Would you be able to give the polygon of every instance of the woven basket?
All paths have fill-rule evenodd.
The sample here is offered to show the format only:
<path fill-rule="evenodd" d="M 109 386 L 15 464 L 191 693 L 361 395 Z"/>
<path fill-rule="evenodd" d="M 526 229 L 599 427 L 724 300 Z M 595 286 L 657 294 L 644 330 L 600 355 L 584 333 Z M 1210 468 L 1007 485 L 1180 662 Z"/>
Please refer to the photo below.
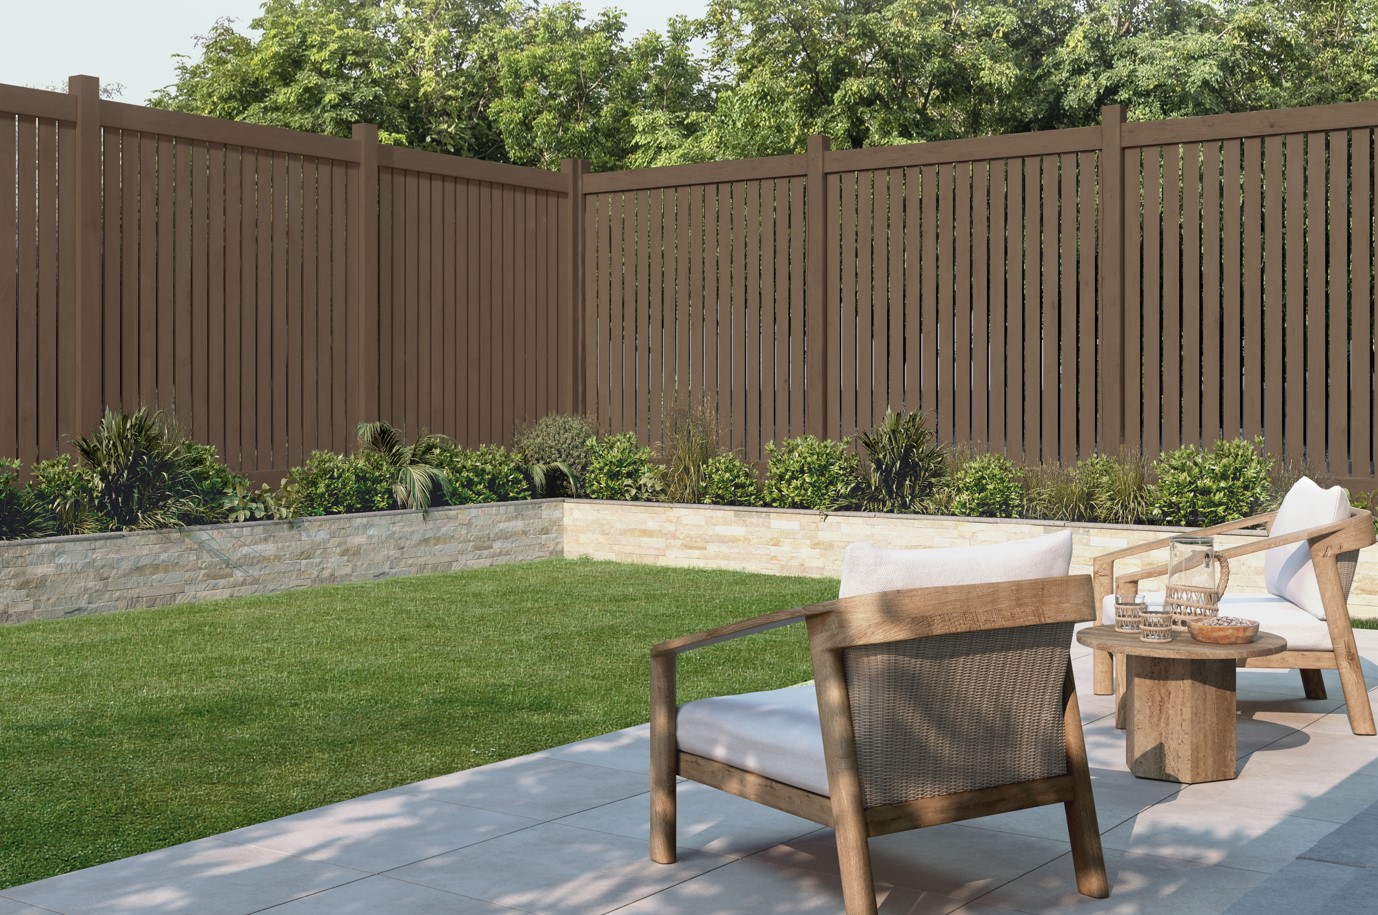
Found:
<path fill-rule="evenodd" d="M 1224 558 L 1218 558 L 1219 570 L 1219 579 L 1215 587 L 1203 587 L 1168 584 L 1163 608 L 1172 615 L 1174 631 L 1186 632 L 1188 621 L 1195 618 L 1218 616 L 1219 610 L 1219 601 L 1227 586 L 1229 578 L 1229 564 Z"/>

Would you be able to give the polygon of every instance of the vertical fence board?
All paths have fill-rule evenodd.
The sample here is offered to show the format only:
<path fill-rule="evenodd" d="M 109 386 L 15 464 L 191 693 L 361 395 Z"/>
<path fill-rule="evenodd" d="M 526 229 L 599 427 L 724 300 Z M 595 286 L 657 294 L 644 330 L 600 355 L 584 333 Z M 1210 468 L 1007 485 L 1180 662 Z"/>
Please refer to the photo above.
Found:
<path fill-rule="evenodd" d="M 1241 232 L 1243 244 L 1240 350 L 1241 415 L 1242 435 L 1250 439 L 1262 435 L 1264 393 L 1261 386 L 1268 368 L 1260 361 L 1264 351 L 1264 328 L 1267 315 L 1263 299 L 1262 284 L 1263 259 L 1262 242 L 1264 236 L 1261 195 L 1264 179 L 1261 157 L 1262 147 L 1259 138 L 1247 138 L 1243 145 L 1243 224 Z"/>
<path fill-rule="evenodd" d="M 1162 337 L 1161 315 L 1162 295 L 1161 283 L 1162 251 L 1161 148 L 1151 147 L 1144 151 L 1143 178 L 1143 246 L 1142 291 L 1139 299 L 1142 316 L 1141 360 L 1143 447 L 1148 455 L 1157 454 L 1162 447 L 1163 409 L 1161 393 L 1161 379 L 1165 342 Z"/>
<path fill-rule="evenodd" d="M 1059 161 L 1059 182 L 1061 191 L 1058 215 L 1061 239 L 1055 264 L 1060 274 L 1060 288 L 1058 292 L 1058 305 L 1060 329 L 1057 341 L 1058 361 L 1050 373 L 1059 394 L 1058 419 L 1058 461 L 1069 466 L 1076 460 L 1077 414 L 1078 410 L 1077 343 L 1078 330 L 1076 300 L 1077 277 L 1076 260 L 1076 160 L 1072 154 L 1064 154 Z"/>
<path fill-rule="evenodd" d="M 1009 401 L 1006 370 L 1008 366 L 1007 340 L 1007 244 L 1010 229 L 1006 209 L 1009 164 L 1005 159 L 992 162 L 990 201 L 990 260 L 991 264 L 989 318 L 991 331 L 989 367 L 989 387 L 991 394 L 991 414 L 988 425 L 990 451 L 1005 455 L 1007 448 L 1007 424 L 1009 413 Z"/>
<path fill-rule="evenodd" d="M 1079 284 L 1078 297 L 1079 332 L 1077 350 L 1078 365 L 1077 386 L 1078 396 L 1077 427 L 1078 457 L 1085 458 L 1096 452 L 1100 443 L 1099 409 L 1101 392 L 1098 385 L 1096 341 L 1098 333 L 1096 299 L 1097 282 L 1096 261 L 1097 190 L 1099 186 L 1094 154 L 1088 152 L 1079 154 L 1077 166 L 1078 223 L 1079 237 L 1076 258 Z"/>
<path fill-rule="evenodd" d="M 761 182 L 749 182 L 745 185 L 746 195 L 746 253 L 740 286 L 745 294 L 745 322 L 741 333 L 736 335 L 745 348 L 745 384 L 743 395 L 747 423 L 745 443 L 746 454 L 761 454 L 762 407 L 763 403 L 761 380 L 763 332 L 761 319 L 765 280 L 761 266 L 761 236 L 764 227 L 761 216 Z"/>
<path fill-rule="evenodd" d="M 1263 402 L 1262 420 L 1267 451 L 1275 457 L 1283 454 L 1283 417 L 1284 315 L 1283 286 L 1282 159 L 1283 139 L 1280 135 L 1267 138 L 1264 146 L 1263 259 L 1262 304 L 1265 320 L 1262 360 L 1259 366 L 1259 389 Z"/>
<path fill-rule="evenodd" d="M 1043 404 L 1041 350 L 1043 331 L 1041 320 L 1041 254 L 1044 247 L 1042 237 L 1044 228 L 1041 219 L 1041 205 L 1044 194 L 1040 160 L 1034 156 L 1024 160 L 1025 184 L 1023 240 L 1024 244 L 1023 329 L 1024 356 L 1023 361 L 1023 414 L 1020 459 L 1028 464 L 1041 461 L 1041 440 Z"/>
<path fill-rule="evenodd" d="M 989 416 L 991 397 L 988 389 L 990 333 L 989 286 L 989 216 L 988 189 L 990 166 L 989 162 L 976 162 L 973 167 L 972 220 L 973 230 L 972 248 L 973 254 L 972 277 L 972 360 L 971 441 L 979 447 L 990 441 Z"/>
<path fill-rule="evenodd" d="M 1182 377 L 1180 389 L 1182 400 L 1181 440 L 1188 442 L 1201 441 L 1202 356 L 1201 288 L 1202 250 L 1200 201 L 1202 197 L 1200 167 L 1201 147 L 1197 143 L 1182 148 L 1183 178 L 1181 298 L 1182 328 Z"/>
<path fill-rule="evenodd" d="M 1352 445 L 1350 474 L 1357 479 L 1371 479 L 1374 475 L 1373 357 L 1372 282 L 1373 253 L 1372 246 L 1372 131 L 1360 128 L 1352 133 L 1352 238 L 1350 244 L 1352 255 L 1352 310 L 1353 320 L 1350 359 L 1350 390 L 1353 398 L 1348 415 Z"/>
<path fill-rule="evenodd" d="M 1221 315 L 1221 181 L 1220 176 L 1221 156 L 1219 143 L 1206 143 L 1203 150 L 1202 285 L 1203 302 L 1202 317 L 1202 413 L 1203 441 L 1212 441 L 1220 437 L 1222 428 L 1221 336 L 1222 332 Z"/>
<path fill-rule="evenodd" d="M 1307 250 L 1306 333 L 1306 424 L 1305 451 L 1307 463 L 1317 468 L 1323 468 L 1327 462 L 1325 447 L 1326 429 L 1326 264 L 1325 253 L 1327 204 L 1328 203 L 1325 134 L 1313 133 L 1307 136 L 1306 166 L 1307 172 L 1307 217 L 1305 235 Z"/>
<path fill-rule="evenodd" d="M 19 330 L 23 309 L 18 287 L 19 265 L 15 244 L 9 242 L 10 238 L 19 239 L 18 204 L 21 175 L 17 170 L 18 132 L 15 117 L 0 114 L 0 188 L 16 188 L 16 194 L 0 193 L 0 237 L 6 240 L 0 244 L 0 457 L 20 456 L 22 439 L 18 430 L 19 356 L 22 346 Z M 107 352 L 106 360 L 107 372 L 112 368 L 111 360 Z M 108 345 L 113 336 L 107 329 L 106 338 Z"/>
<path fill-rule="evenodd" d="M 953 435 L 955 440 L 972 442 L 972 338 L 971 264 L 972 252 L 971 183 L 972 177 L 970 164 L 960 162 L 955 169 L 955 212 L 954 237 L 955 245 L 953 265 L 955 288 L 953 323 L 954 368 Z"/>
<path fill-rule="evenodd" d="M 1348 205 L 1350 196 L 1348 133 L 1342 130 L 1328 133 L 1330 175 L 1327 189 L 1330 235 L 1329 298 L 1327 333 L 1329 345 L 1325 374 L 1327 388 L 1323 397 L 1328 416 L 1328 432 L 1325 442 L 1326 465 L 1330 474 L 1347 477 L 1349 470 L 1348 422 L 1350 418 L 1348 385 L 1349 281 L 1350 274 Z"/>
<path fill-rule="evenodd" d="M 196 412 L 192 395 L 192 321 L 191 260 L 193 208 L 193 190 L 191 186 L 191 163 L 192 153 L 190 144 L 182 142 L 177 145 L 174 182 L 175 190 L 175 247 L 172 251 L 175 281 L 173 296 L 174 309 L 173 326 L 174 331 L 173 360 L 174 409 L 188 434 L 192 431 Z"/>
<path fill-rule="evenodd" d="M 1230 139 L 1222 145 L 1222 255 L 1221 259 L 1222 299 L 1222 350 L 1221 364 L 1222 392 L 1221 415 L 1224 439 L 1233 439 L 1241 434 L 1243 421 L 1241 400 L 1242 366 L 1241 355 L 1242 317 L 1241 304 L 1242 266 L 1241 237 L 1243 233 L 1241 209 L 1241 193 L 1242 167 L 1240 141 Z"/>
<path fill-rule="evenodd" d="M 273 234 L 278 217 L 276 211 L 273 166 L 273 156 L 265 151 L 257 155 L 256 172 L 257 190 L 255 202 L 257 213 L 255 232 L 257 276 L 257 303 L 256 332 L 250 339 L 256 355 L 257 367 L 256 396 L 256 427 L 254 431 L 257 457 L 254 469 L 263 471 L 273 467 L 272 441 L 273 397 L 275 388 L 271 348 L 273 331 Z"/>
<path fill-rule="evenodd" d="M 1026 393 L 1024 383 L 1025 300 L 1026 296 L 1024 254 L 1025 246 L 1024 209 L 1026 173 L 1024 159 L 1012 159 L 1007 162 L 1009 168 L 1007 214 L 1006 364 L 1006 424 L 1004 440 L 1006 455 L 1018 460 L 1023 459 L 1025 409 L 1024 400 Z"/>
<path fill-rule="evenodd" d="M 1162 405 L 1162 448 L 1173 449 L 1182 444 L 1182 351 L 1187 342 L 1181 331 L 1181 307 L 1180 296 L 1182 239 L 1181 232 L 1180 169 L 1182 154 L 1180 147 L 1174 144 L 1163 147 L 1162 202 L 1162 288 L 1161 295 L 1162 311 L 1160 363 L 1162 367 L 1161 401 Z"/>
<path fill-rule="evenodd" d="M 806 332 L 806 303 L 804 287 L 806 240 L 805 178 L 790 178 L 789 232 L 790 246 L 789 256 L 791 280 L 789 301 L 790 367 L 788 376 L 776 380 L 788 382 L 790 417 L 789 437 L 803 435 L 806 428 L 805 400 L 809 396 L 818 397 L 817 391 L 810 394 L 805 392 L 806 366 L 805 336 Z"/>

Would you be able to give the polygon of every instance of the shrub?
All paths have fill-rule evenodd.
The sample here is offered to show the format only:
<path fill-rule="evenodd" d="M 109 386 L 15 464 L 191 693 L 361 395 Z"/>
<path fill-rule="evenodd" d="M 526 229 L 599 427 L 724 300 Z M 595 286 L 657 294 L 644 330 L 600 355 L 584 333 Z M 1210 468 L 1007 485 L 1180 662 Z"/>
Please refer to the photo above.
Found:
<path fill-rule="evenodd" d="M 582 492 L 582 481 L 590 459 L 590 441 L 596 438 L 598 428 L 586 417 L 571 414 L 551 413 L 543 417 L 533 425 L 518 432 L 514 440 L 513 449 L 527 466 L 534 496 L 557 495 L 563 490 L 572 496 Z"/>
<path fill-rule="evenodd" d="M 1010 518 L 1017 517 L 1024 498 L 1023 488 L 1017 470 L 1009 460 L 999 455 L 988 454 L 979 456 L 962 465 L 953 480 L 950 508 L 953 513 L 961 516 Z"/>
<path fill-rule="evenodd" d="M 50 510 L 43 503 L 38 494 L 28 487 L 22 487 L 17 483 L 22 463 L 18 459 L 0 458 L 0 540 L 12 540 L 48 536 L 56 532 L 56 522 Z"/>
<path fill-rule="evenodd" d="M 763 495 L 767 504 L 783 508 L 805 508 L 821 511 L 836 511 L 854 507 L 859 501 L 861 486 L 858 456 L 848 446 L 849 442 L 823 441 L 809 434 L 784 441 L 779 447 L 773 442 L 767 443 L 768 466 Z"/>
<path fill-rule="evenodd" d="M 703 465 L 701 488 L 701 500 L 703 504 L 723 505 L 760 506 L 763 500 L 755 472 L 749 464 L 735 453 L 722 453 L 709 458 Z"/>
<path fill-rule="evenodd" d="M 450 490 L 447 503 L 457 505 L 510 501 L 528 499 L 531 495 L 520 458 L 500 446 L 485 445 L 473 450 L 457 447 L 444 449 L 438 456 L 436 466 L 443 471 L 449 480 Z"/>
<path fill-rule="evenodd" d="M 400 508 L 425 510 L 438 501 L 443 503 L 449 492 L 449 479 L 437 465 L 440 454 L 452 445 L 452 441 L 443 436 L 423 435 L 413 444 L 407 444 L 400 430 L 385 422 L 380 421 L 371 423 L 360 423 L 357 429 L 357 437 L 365 453 L 375 455 L 387 469 L 391 480 L 390 491 L 394 506 Z"/>
<path fill-rule="evenodd" d="M 1258 513 L 1271 503 L 1273 492 L 1270 480 L 1275 462 L 1262 453 L 1262 439 L 1250 440 L 1217 441 L 1209 451 L 1190 445 L 1165 453 L 1154 462 L 1153 469 L 1158 479 L 1150 490 L 1150 505 L 1153 516 L 1167 524 L 1196 527 L 1214 525 Z"/>
<path fill-rule="evenodd" d="M 672 413 L 667 424 L 665 441 L 661 443 L 660 454 L 664 467 L 663 476 L 667 501 L 679 503 L 697 503 L 703 501 L 706 468 L 709 461 L 720 455 L 718 416 L 711 405 L 706 404 L 690 407 L 677 407 Z"/>
<path fill-rule="evenodd" d="M 945 450 L 936 442 L 932 433 L 924 423 L 922 413 L 896 413 L 888 410 L 882 423 L 872 431 L 859 436 L 860 444 L 866 449 L 870 465 L 868 485 L 863 504 L 867 510 L 883 512 L 916 513 L 929 510 L 935 493 L 946 473 Z"/>
<path fill-rule="evenodd" d="M 190 448 L 187 440 L 175 434 L 163 414 L 142 407 L 132 414 L 118 414 L 107 410 L 92 436 L 75 440 L 74 446 L 83 463 L 95 475 L 95 510 L 117 529 L 130 530 L 170 527 L 205 519 L 208 512 L 202 498 L 202 457 Z"/>
<path fill-rule="evenodd" d="M 263 515 L 255 514 L 245 506 L 240 506 L 237 500 L 231 501 L 231 496 L 261 496 L 266 487 L 255 493 L 248 479 L 234 472 L 221 461 L 215 447 L 184 440 L 182 446 L 187 455 L 188 471 L 196 491 L 194 519 L 188 517 L 187 522 L 214 523 L 245 520 L 261 520 L 267 517 L 277 517 L 275 510 Z M 247 509 L 251 517 L 240 517 Z"/>
<path fill-rule="evenodd" d="M 650 448 L 638 445 L 634 433 L 626 433 L 606 437 L 600 440 L 592 439 L 588 442 L 588 462 L 583 481 L 583 488 L 588 497 L 596 499 L 642 501 L 656 501 L 663 493 L 663 486 L 651 461 L 652 453 Z"/>
<path fill-rule="evenodd" d="M 313 516 L 387 510 L 392 507 L 391 489 L 395 474 L 377 454 L 364 453 L 353 456 L 345 456 L 329 452 L 315 451 L 305 465 L 291 470 L 278 495 L 278 502 L 297 516 Z"/>
<path fill-rule="evenodd" d="M 223 496 L 221 504 L 224 520 L 231 522 L 243 522 L 291 518 L 292 512 L 286 507 L 278 504 L 269 486 L 265 484 L 255 491 L 246 479 L 243 483 L 236 484 Z"/>
<path fill-rule="evenodd" d="M 74 465 L 69 457 L 64 455 L 36 463 L 32 468 L 33 478 L 29 488 L 50 514 L 57 533 L 63 535 L 82 534 L 109 531 L 113 525 L 96 508 L 97 478 L 89 468 Z"/>

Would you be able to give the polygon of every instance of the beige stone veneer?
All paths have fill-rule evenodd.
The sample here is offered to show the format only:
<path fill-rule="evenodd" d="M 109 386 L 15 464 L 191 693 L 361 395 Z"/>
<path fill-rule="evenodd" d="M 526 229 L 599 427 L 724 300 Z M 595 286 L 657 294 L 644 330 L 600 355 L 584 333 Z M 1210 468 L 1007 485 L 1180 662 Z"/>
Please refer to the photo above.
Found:
<path fill-rule="evenodd" d="M 1092 556 L 1168 535 L 1171 529 L 938 517 L 570 500 L 542 500 L 436 509 L 428 513 L 404 511 L 0 543 L 0 622 L 11 623 L 270 592 L 300 587 L 460 569 L 560 556 L 800 575 L 837 576 L 846 544 L 863 539 L 885 547 L 916 548 L 1002 542 L 1068 528 L 1074 536 L 1073 571 L 1089 573 Z M 1354 616 L 1378 616 L 1378 558 L 1361 560 L 1350 604 Z M 1262 558 L 1251 556 L 1233 569 L 1230 590 L 1262 590 Z"/>

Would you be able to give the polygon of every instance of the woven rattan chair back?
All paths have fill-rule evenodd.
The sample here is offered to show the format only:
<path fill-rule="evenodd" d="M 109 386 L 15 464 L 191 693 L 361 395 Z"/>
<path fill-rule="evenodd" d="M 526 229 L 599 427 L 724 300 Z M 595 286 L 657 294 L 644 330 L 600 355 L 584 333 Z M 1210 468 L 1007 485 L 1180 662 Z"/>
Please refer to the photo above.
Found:
<path fill-rule="evenodd" d="M 844 649 L 843 656 L 864 804 L 872 807 L 1067 774 L 1063 716 L 1063 691 L 1072 623 L 1055 623 L 1007 629 L 945 635 Z"/>

